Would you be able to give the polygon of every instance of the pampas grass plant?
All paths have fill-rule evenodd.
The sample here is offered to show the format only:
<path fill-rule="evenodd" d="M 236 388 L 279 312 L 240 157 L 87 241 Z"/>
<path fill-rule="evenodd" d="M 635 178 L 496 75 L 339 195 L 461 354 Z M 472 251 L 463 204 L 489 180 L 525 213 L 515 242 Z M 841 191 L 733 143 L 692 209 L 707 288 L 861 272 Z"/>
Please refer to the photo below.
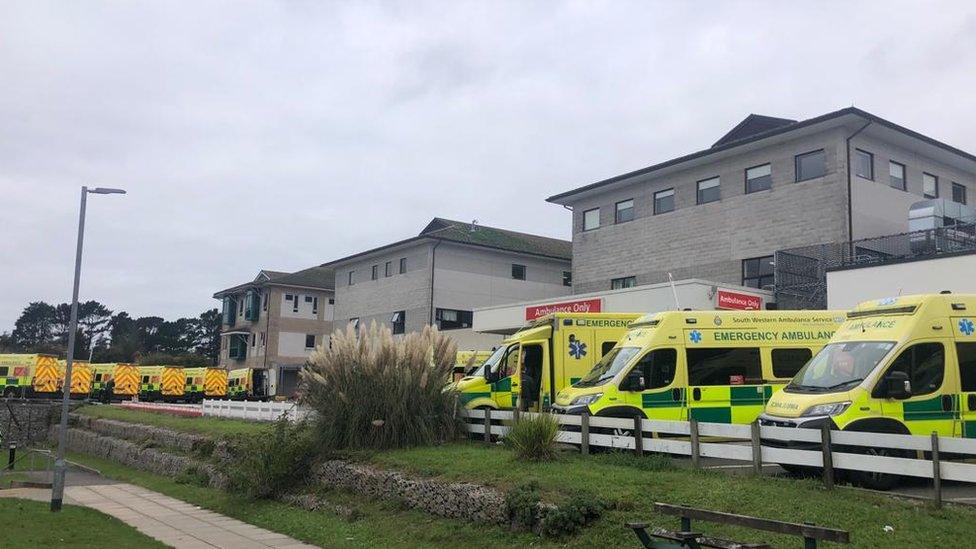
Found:
<path fill-rule="evenodd" d="M 451 338 L 431 327 L 394 339 L 389 328 L 376 326 L 375 322 L 357 334 L 352 326 L 332 335 L 330 347 L 319 347 L 312 355 L 301 376 L 300 402 L 315 410 L 315 427 L 321 444 L 327 449 L 384 449 L 435 444 L 457 438 L 463 429 L 458 413 L 458 396 L 456 390 L 444 387 L 450 380 L 455 361 L 456 346 Z"/>

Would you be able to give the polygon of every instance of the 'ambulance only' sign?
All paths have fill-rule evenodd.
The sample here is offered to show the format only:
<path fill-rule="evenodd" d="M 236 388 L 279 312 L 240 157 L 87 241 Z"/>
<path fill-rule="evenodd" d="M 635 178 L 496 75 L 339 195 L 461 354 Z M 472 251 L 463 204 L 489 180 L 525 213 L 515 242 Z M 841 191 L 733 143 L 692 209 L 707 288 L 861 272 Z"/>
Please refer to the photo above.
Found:
<path fill-rule="evenodd" d="M 602 312 L 602 299 L 589 299 L 551 304 L 538 305 L 526 307 L 525 314 L 525 320 L 530 321 L 552 313 L 595 313 Z"/>
<path fill-rule="evenodd" d="M 718 290 L 716 298 L 716 308 L 721 309 L 744 310 L 762 310 L 762 298 L 759 296 L 723 290 Z"/>

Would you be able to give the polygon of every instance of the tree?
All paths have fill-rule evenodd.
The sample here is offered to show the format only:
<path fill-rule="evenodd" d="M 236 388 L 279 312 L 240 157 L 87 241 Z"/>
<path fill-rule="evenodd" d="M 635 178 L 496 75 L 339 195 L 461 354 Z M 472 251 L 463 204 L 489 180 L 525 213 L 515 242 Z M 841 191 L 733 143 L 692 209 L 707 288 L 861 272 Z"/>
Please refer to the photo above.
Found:
<path fill-rule="evenodd" d="M 56 313 L 55 307 L 43 301 L 29 303 L 15 323 L 15 327 L 11 336 L 15 345 L 24 350 L 32 350 L 39 346 L 48 345 L 52 342 Z"/>
<path fill-rule="evenodd" d="M 78 315 L 78 324 L 80 328 L 86 335 L 88 341 L 93 342 L 101 338 L 109 331 L 112 318 L 112 311 L 99 302 L 90 300 L 79 304 Z"/>
<path fill-rule="evenodd" d="M 10 333 L 5 331 L 5 332 L 0 333 L 0 353 L 12 353 L 18 350 L 16 343 L 13 337 Z"/>
<path fill-rule="evenodd" d="M 196 352 L 201 355 L 207 358 L 209 364 L 218 365 L 220 348 L 222 322 L 221 315 L 218 309 L 214 308 L 202 313 L 199 318 L 200 332 L 201 332 Z"/>

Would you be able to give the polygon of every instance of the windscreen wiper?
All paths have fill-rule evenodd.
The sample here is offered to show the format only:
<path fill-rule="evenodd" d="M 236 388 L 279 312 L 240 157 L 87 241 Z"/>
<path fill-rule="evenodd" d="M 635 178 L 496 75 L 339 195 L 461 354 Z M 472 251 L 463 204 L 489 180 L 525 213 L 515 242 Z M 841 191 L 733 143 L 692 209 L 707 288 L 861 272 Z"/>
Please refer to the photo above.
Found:
<path fill-rule="evenodd" d="M 848 385 L 862 382 L 864 378 L 858 378 L 850 380 L 832 386 L 823 388 L 824 391 L 828 391 L 842 387 Z"/>

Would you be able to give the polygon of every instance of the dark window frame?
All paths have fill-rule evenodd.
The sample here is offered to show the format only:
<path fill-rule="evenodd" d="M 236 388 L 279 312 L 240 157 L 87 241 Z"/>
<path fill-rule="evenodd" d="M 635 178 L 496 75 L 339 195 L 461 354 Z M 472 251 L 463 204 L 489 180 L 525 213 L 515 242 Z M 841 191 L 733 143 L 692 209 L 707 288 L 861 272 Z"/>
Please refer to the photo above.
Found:
<path fill-rule="evenodd" d="M 472 328 L 473 320 L 473 311 L 462 310 L 442 308 L 435 308 L 435 320 L 439 330 L 446 331 L 451 330 Z M 455 320 L 444 320 L 445 313 L 454 313 Z"/>
<path fill-rule="evenodd" d="M 305 334 L 305 348 L 307 349 L 311 349 L 315 347 L 315 341 L 316 337 L 315 334 Z M 312 345 L 309 345 L 309 338 L 311 338 Z"/>
<path fill-rule="evenodd" d="M 611 290 L 631 288 L 636 286 L 636 276 L 628 276 L 626 277 L 620 277 L 611 279 Z"/>
<path fill-rule="evenodd" d="M 653 193 L 653 215 L 661 215 L 675 211 L 676 207 L 675 199 L 676 197 L 676 192 L 674 187 L 666 189 L 662 189 Z M 659 201 L 667 198 L 671 199 L 670 209 L 665 209 L 659 208 Z M 661 197 L 657 195 L 670 192 L 669 196 Z"/>
<path fill-rule="evenodd" d="M 405 274 L 407 269 L 407 259 L 408 258 L 404 257 L 399 259 L 399 274 Z"/>
<path fill-rule="evenodd" d="M 696 181 L 696 205 L 701 205 L 721 201 L 721 176 L 716 176 Z M 703 199 L 702 192 L 703 192 L 701 187 L 702 183 L 709 183 L 715 181 L 715 185 L 704 190 L 707 191 L 711 191 L 714 189 L 718 189 L 718 194 L 716 198 L 705 201 Z"/>
<path fill-rule="evenodd" d="M 568 287 L 572 287 L 572 271 L 562 271 L 562 282 L 563 286 Z"/>
<path fill-rule="evenodd" d="M 903 163 L 889 159 L 889 178 L 888 185 L 889 187 L 904 191 L 907 191 L 907 165 Z M 900 166 L 902 175 L 901 180 L 901 185 L 897 186 L 893 185 L 893 177 L 891 174 L 891 165 Z"/>
<path fill-rule="evenodd" d="M 371 280 L 376 281 L 374 280 L 378 280 L 378 264 L 374 264 L 371 268 Z"/>
<path fill-rule="evenodd" d="M 743 172 L 744 176 L 744 190 L 745 194 L 750 194 L 764 191 L 772 189 L 772 173 L 770 161 L 765 163 L 745 168 Z M 768 175 L 758 177 L 751 179 L 749 177 L 749 171 L 764 167 L 768 166 L 770 171 Z M 750 187 L 750 182 L 768 178 L 768 185 L 762 188 L 756 188 L 754 189 Z"/>
<path fill-rule="evenodd" d="M 600 207 L 596 207 L 583 211 L 582 218 L 582 231 L 586 232 L 594 230 L 599 229 L 601 225 L 600 212 Z M 596 225 L 593 227 L 587 228 L 587 224 L 586 221 L 588 212 L 589 213 L 596 211 Z"/>
<path fill-rule="evenodd" d="M 775 261 L 775 255 L 769 255 L 767 256 L 759 256 L 751 258 L 746 258 L 741 260 L 741 278 L 742 286 L 760 289 L 775 284 L 775 266 L 773 266 L 772 271 L 768 273 L 762 273 L 762 267 L 766 262 L 766 260 Z M 760 274 L 747 276 L 747 262 L 757 262 L 757 269 Z M 758 285 L 752 285 L 747 282 L 752 280 L 756 280 Z M 768 279 L 768 284 L 763 285 L 764 279 Z"/>
<path fill-rule="evenodd" d="M 924 198 L 931 199 L 935 199 L 939 198 L 940 194 L 939 183 L 939 177 L 933 174 L 927 172 L 923 172 L 922 177 L 922 194 Z M 926 176 L 931 177 L 934 183 L 934 195 L 931 195 L 926 192 L 925 186 L 925 182 Z"/>
<path fill-rule="evenodd" d="M 405 311 L 402 310 L 394 312 L 391 316 L 391 328 L 392 334 L 396 335 L 405 334 Z"/>
<path fill-rule="evenodd" d="M 527 273 L 527 267 L 521 264 L 511 263 L 511 278 L 515 280 L 520 280 L 525 281 Z"/>
<path fill-rule="evenodd" d="M 874 154 L 868 151 L 859 148 L 855 148 L 854 174 L 858 177 L 872 181 L 875 181 L 874 158 Z M 869 163 L 868 168 L 869 174 L 866 175 L 859 173 L 858 154 L 866 155 Z"/>
<path fill-rule="evenodd" d="M 348 285 L 350 286 L 355 285 L 355 270 L 350 270 L 348 273 Z"/>
<path fill-rule="evenodd" d="M 385 262 L 384 267 L 384 277 L 388 277 L 392 276 L 393 272 L 392 265 L 392 260 L 390 260 Z"/>
<path fill-rule="evenodd" d="M 817 179 L 826 176 L 828 172 L 827 167 L 826 151 L 824 147 L 819 149 L 813 150 L 795 155 L 794 159 L 795 179 L 796 183 Z M 801 178 L 801 172 L 800 167 L 802 158 L 810 157 L 817 154 L 823 155 L 823 172 L 817 175 L 807 176 Z"/>
<path fill-rule="evenodd" d="M 615 224 L 625 223 L 631 221 L 635 218 L 635 200 L 631 198 L 615 202 L 614 215 Z M 628 202 L 630 202 L 630 207 L 622 209 L 619 206 Z M 621 212 L 630 212 L 622 217 Z M 629 218 L 621 219 L 627 215 L 629 215 Z"/>
<path fill-rule="evenodd" d="M 960 204 L 966 205 L 968 200 L 967 193 L 967 187 L 954 181 L 951 182 L 952 196 L 952 201 L 956 202 Z M 957 190 L 961 191 L 961 201 L 957 199 Z"/>

